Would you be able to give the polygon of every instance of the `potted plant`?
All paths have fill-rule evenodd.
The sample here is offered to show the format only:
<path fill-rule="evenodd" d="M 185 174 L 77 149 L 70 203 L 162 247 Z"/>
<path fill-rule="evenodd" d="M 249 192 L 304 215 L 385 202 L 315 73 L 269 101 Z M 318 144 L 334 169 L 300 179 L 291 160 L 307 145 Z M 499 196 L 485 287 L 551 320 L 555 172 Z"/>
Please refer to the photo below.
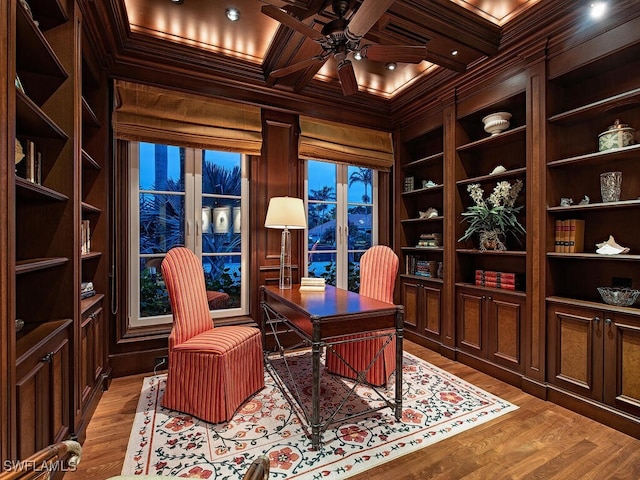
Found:
<path fill-rule="evenodd" d="M 484 251 L 489 249 L 500 250 L 507 250 L 504 242 L 507 235 L 511 235 L 520 243 L 520 236 L 527 232 L 519 221 L 518 215 L 523 206 L 514 206 L 523 185 L 522 180 L 518 179 L 512 184 L 507 181 L 498 182 L 490 196 L 485 201 L 484 191 L 479 184 L 469 184 L 467 190 L 474 204 L 462 213 L 463 218 L 462 222 L 468 223 L 468 227 L 459 241 L 463 241 L 478 233 L 480 242 L 480 250 Z"/>

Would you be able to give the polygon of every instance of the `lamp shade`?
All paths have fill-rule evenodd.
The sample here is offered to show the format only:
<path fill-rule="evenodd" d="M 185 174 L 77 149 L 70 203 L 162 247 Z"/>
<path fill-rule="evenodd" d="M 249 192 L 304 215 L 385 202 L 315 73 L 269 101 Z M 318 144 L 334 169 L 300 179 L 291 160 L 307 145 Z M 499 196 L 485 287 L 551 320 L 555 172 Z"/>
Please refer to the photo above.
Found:
<path fill-rule="evenodd" d="M 291 197 L 272 197 L 269 202 L 265 223 L 265 228 L 288 229 L 304 229 L 307 225 L 303 201 L 302 199 Z"/>

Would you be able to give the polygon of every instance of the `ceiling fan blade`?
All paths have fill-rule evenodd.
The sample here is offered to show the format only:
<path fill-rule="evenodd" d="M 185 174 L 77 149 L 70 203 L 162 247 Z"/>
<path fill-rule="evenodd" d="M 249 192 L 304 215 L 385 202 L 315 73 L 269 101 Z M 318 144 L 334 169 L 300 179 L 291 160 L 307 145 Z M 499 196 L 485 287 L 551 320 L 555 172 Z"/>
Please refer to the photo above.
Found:
<path fill-rule="evenodd" d="M 394 2 L 394 0 L 364 0 L 359 8 L 350 20 L 347 28 L 346 29 L 348 37 L 353 36 L 360 38 L 364 36 L 388 9 Z"/>
<path fill-rule="evenodd" d="M 365 45 L 360 50 L 362 57 L 370 60 L 386 62 L 413 63 L 418 63 L 426 59 L 427 51 L 427 46 L 421 46 L 387 45 Z"/>
<path fill-rule="evenodd" d="M 325 36 L 318 31 L 298 20 L 284 11 L 272 5 L 263 5 L 261 8 L 261 12 L 274 19 L 284 25 L 318 42 L 321 42 L 325 40 Z"/>
<path fill-rule="evenodd" d="M 345 96 L 352 95 L 358 92 L 358 86 L 357 81 L 353 67 L 352 63 L 348 60 L 344 60 L 338 64 L 338 73 L 342 88 L 343 93 Z"/>
<path fill-rule="evenodd" d="M 281 78 L 298 71 L 303 70 L 312 66 L 318 63 L 323 63 L 327 60 L 328 56 L 316 56 L 279 69 L 272 71 L 269 75 L 270 78 Z"/>

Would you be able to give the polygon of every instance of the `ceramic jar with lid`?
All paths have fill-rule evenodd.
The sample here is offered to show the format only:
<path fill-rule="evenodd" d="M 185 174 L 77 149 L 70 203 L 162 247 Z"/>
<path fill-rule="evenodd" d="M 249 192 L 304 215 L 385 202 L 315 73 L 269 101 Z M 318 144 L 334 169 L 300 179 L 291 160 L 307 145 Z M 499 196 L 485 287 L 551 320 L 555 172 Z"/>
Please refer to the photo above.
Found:
<path fill-rule="evenodd" d="M 616 119 L 613 125 L 608 128 L 608 130 L 599 134 L 599 151 L 603 151 L 611 149 L 625 147 L 634 144 L 635 129 L 625 124 L 620 123 L 619 119 Z"/>

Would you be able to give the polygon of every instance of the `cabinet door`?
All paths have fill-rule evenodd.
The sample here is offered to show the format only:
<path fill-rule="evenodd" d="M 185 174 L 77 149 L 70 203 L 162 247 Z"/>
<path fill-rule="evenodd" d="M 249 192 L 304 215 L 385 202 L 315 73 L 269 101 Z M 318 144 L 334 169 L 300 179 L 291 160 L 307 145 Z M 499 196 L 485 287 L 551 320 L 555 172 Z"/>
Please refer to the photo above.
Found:
<path fill-rule="evenodd" d="M 97 303 L 89 310 L 83 314 L 83 319 L 81 329 L 80 358 L 80 390 L 82 401 L 82 407 L 85 409 L 95 393 L 95 389 L 99 387 L 101 376 L 104 370 L 105 358 L 103 322 L 103 311 L 101 303 Z"/>
<path fill-rule="evenodd" d="M 640 318 L 625 315 L 605 313 L 604 328 L 604 395 L 606 403 L 636 416 L 640 416 L 640 375 L 638 371 L 640 364 Z"/>
<path fill-rule="evenodd" d="M 25 458 L 38 450 L 67 437 L 70 430 L 69 365 L 69 342 L 67 336 L 63 337 L 54 337 L 48 344 L 44 355 L 39 351 L 22 363 L 18 369 L 19 379 L 16 384 L 16 390 L 18 441 L 17 451 L 19 458 Z"/>
<path fill-rule="evenodd" d="M 441 288 L 424 285 L 422 289 L 422 300 L 421 305 L 423 309 L 424 319 L 422 323 L 423 327 L 420 333 L 435 340 L 440 341 L 441 335 Z"/>
<path fill-rule="evenodd" d="M 567 305 L 560 305 L 550 304 L 548 311 L 548 379 L 550 383 L 592 399 L 602 401 L 603 375 L 602 367 L 603 363 L 603 326 L 602 311 Z"/>
<path fill-rule="evenodd" d="M 463 290 L 458 293 L 457 305 L 458 329 L 458 347 L 462 350 L 471 353 L 480 357 L 486 357 L 486 338 L 484 316 L 485 300 L 486 296 L 474 291 Z"/>
<path fill-rule="evenodd" d="M 401 282 L 402 300 L 404 307 L 404 325 L 405 329 L 415 332 L 419 332 L 418 321 L 419 323 L 419 302 L 420 284 L 409 280 L 405 280 Z"/>
<path fill-rule="evenodd" d="M 514 371 L 522 371 L 521 340 L 521 329 L 525 312 L 523 300 L 509 296 L 497 294 L 487 295 L 487 320 L 489 332 L 488 337 L 488 358 L 496 363 L 503 365 Z"/>

